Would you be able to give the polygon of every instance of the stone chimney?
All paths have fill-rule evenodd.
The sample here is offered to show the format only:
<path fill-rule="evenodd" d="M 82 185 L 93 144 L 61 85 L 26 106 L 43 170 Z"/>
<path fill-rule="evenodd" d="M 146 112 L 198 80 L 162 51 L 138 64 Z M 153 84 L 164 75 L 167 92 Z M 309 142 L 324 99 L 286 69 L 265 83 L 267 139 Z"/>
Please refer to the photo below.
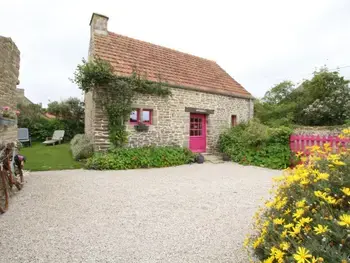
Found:
<path fill-rule="evenodd" d="M 109 34 L 108 33 L 107 31 L 108 17 L 100 14 L 94 13 L 93 12 L 90 22 L 91 34 L 94 33 L 105 35 Z"/>

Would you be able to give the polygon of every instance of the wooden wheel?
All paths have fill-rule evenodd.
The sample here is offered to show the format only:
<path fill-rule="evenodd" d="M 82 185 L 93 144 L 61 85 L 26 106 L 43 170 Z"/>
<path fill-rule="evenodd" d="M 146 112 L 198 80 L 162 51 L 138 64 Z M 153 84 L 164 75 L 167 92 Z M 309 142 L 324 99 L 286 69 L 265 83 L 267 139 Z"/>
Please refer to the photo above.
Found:
<path fill-rule="evenodd" d="M 2 169 L 4 168 L 0 167 L 0 206 L 0 212 L 1 214 L 6 212 L 8 209 L 9 201 L 8 184 L 7 186 L 6 172 Z"/>

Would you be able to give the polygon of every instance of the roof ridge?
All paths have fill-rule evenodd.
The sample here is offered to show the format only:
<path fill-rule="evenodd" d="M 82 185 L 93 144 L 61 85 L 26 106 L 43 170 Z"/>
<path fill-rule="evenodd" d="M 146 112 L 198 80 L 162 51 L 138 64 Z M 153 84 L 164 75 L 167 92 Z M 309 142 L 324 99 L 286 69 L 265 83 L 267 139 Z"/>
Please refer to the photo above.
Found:
<path fill-rule="evenodd" d="M 150 45 L 155 46 L 166 49 L 179 53 L 193 57 L 204 60 L 217 64 L 217 62 L 213 60 L 206 58 L 198 56 L 188 53 L 177 50 L 173 48 L 171 48 L 164 46 L 156 44 L 146 41 L 142 40 L 127 36 L 120 34 L 114 32 L 108 31 L 109 34 L 111 34 L 122 37 L 130 39 L 141 42 L 146 43 Z"/>

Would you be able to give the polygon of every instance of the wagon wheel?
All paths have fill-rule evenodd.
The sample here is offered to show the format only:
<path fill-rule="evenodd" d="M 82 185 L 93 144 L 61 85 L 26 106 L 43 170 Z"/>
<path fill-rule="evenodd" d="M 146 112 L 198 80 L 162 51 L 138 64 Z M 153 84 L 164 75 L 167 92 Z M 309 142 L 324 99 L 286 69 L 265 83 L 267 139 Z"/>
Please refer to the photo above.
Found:
<path fill-rule="evenodd" d="M 8 210 L 9 200 L 8 188 L 7 184 L 6 173 L 3 169 L 2 165 L 0 168 L 0 207 L 0 214 L 4 213 Z"/>

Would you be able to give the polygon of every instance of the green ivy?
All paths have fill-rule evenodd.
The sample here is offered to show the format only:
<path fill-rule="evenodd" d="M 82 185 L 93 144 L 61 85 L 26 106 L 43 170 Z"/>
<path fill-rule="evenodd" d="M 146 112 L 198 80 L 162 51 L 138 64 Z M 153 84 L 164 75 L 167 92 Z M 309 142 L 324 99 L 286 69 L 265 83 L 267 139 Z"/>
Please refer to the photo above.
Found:
<path fill-rule="evenodd" d="M 88 62 L 83 59 L 82 64 L 78 65 L 74 74 L 73 83 L 77 84 L 79 88 L 85 92 L 88 92 L 93 89 L 98 93 L 98 103 L 102 105 L 104 110 L 108 117 L 109 139 L 113 146 L 118 148 L 126 144 L 127 140 L 126 123 L 132 110 L 131 106 L 134 96 L 138 93 L 155 95 L 163 97 L 171 95 L 171 91 L 168 87 L 164 87 L 161 82 L 153 82 L 146 79 L 146 76 L 142 77 L 138 72 L 134 71 L 130 77 L 117 76 L 117 75 L 113 73 L 113 68 L 110 63 L 99 58 L 96 58 Z"/>
<path fill-rule="evenodd" d="M 292 130 L 286 127 L 274 128 L 270 128 L 254 120 L 246 124 L 241 124 L 235 127 L 234 127 L 220 135 L 219 142 L 219 147 L 220 151 L 230 157 L 232 161 L 246 165 L 253 165 L 277 169 L 286 168 L 290 166 L 293 159 L 293 155 L 290 150 L 289 143 L 289 138 L 292 132 Z"/>

